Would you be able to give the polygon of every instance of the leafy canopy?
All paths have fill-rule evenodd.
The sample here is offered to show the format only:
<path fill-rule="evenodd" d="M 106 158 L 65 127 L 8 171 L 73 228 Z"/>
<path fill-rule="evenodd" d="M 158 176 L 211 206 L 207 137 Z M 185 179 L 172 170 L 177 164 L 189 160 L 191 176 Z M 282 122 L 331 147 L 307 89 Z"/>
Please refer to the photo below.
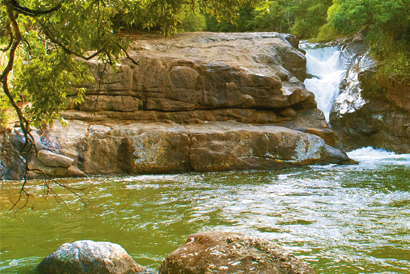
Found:
<path fill-rule="evenodd" d="M 397 83 L 410 80 L 410 0 L 334 0 L 332 5 L 328 11 L 328 19 L 327 29 L 331 28 L 337 33 L 348 35 L 356 32 L 362 30 L 366 33 L 366 37 L 371 47 L 372 55 L 378 60 L 382 62 L 377 77 L 379 81 L 384 81 L 388 80 Z"/>

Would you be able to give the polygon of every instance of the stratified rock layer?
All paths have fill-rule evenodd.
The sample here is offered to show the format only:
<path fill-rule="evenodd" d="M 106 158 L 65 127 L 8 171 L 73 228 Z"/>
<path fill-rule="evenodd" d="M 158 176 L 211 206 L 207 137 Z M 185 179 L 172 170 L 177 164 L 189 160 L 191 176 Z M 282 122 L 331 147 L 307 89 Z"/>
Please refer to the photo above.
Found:
<path fill-rule="evenodd" d="M 79 241 L 72 243 L 66 243 L 59 247 L 56 251 L 49 255 L 41 261 L 37 268 L 44 274 L 59 274 L 63 273 L 68 274 L 121 274 L 142 273 L 146 270 L 135 262 L 122 247 L 117 244 L 106 242 L 96 242 L 87 240 L 85 241 Z"/>
<path fill-rule="evenodd" d="M 314 270 L 305 263 L 300 261 L 293 255 L 284 249 L 273 243 L 262 238 L 250 237 L 238 233 L 224 232 L 210 232 L 206 233 L 199 233 L 191 235 L 185 244 L 167 256 L 159 268 L 159 274 L 165 274 L 184 273 L 188 274 L 205 273 L 227 273 L 272 274 L 315 274 Z"/>
<path fill-rule="evenodd" d="M 79 121 L 71 121 L 69 130 L 57 124 L 52 131 L 44 132 L 42 138 L 42 144 L 46 144 L 50 148 L 61 148 L 59 152 L 75 160 L 80 170 L 89 175 L 106 174 L 127 174 L 168 173 L 196 171 L 211 171 L 282 168 L 319 163 L 335 163 L 342 164 L 350 162 L 345 154 L 327 145 L 323 139 L 318 136 L 283 127 L 273 126 L 255 126 L 234 122 L 219 122 L 202 125 L 183 125 L 172 123 L 128 124 L 107 123 L 98 125 Z M 41 167 L 47 171 L 51 170 L 51 166 L 41 166 L 44 156 L 33 158 L 31 166 Z M 55 155 L 49 151 L 40 150 L 40 155 Z M 59 164 L 56 158 L 53 164 Z"/>
<path fill-rule="evenodd" d="M 297 48 L 297 40 L 289 35 L 274 33 L 238 33 L 234 34 L 214 33 L 191 33 L 179 35 L 172 39 L 155 36 L 137 36 L 129 52 L 133 60 L 125 58 L 114 70 L 95 61 L 87 62 L 96 80 L 96 82 L 83 84 L 87 90 L 84 103 L 77 106 L 72 103 L 64 114 L 69 126 L 64 128 L 57 124 L 51 129 L 32 130 L 40 153 L 38 158 L 33 155 L 29 158 L 32 169 L 40 169 L 52 177 L 74 177 L 99 174 L 170 173 L 194 171 L 216 171 L 242 169 L 263 169 L 280 168 L 318 163 L 348 163 L 345 153 L 331 147 L 335 145 L 335 135 L 329 128 L 321 111 L 317 109 L 313 94 L 306 90 L 302 82 L 306 74 L 306 58 Z M 21 132 L 16 128 L 11 132 L 5 132 L 0 138 L 3 149 L 0 153 L 0 171 L 3 178 L 16 179 L 22 175 L 21 160 L 17 152 L 23 143 Z M 29 177 L 36 177 L 36 173 L 28 173 Z"/>

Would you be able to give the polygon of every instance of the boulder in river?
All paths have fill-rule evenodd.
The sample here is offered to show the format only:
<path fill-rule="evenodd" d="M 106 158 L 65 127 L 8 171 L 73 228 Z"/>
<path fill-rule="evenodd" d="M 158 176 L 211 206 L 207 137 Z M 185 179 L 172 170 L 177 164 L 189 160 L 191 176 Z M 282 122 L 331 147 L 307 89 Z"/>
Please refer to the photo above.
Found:
<path fill-rule="evenodd" d="M 164 260 L 159 269 L 159 274 L 184 273 L 188 274 L 201 273 L 256 273 L 283 274 L 287 273 L 298 274 L 312 274 L 316 272 L 307 264 L 299 260 L 293 255 L 283 248 L 272 242 L 261 238 L 251 237 L 239 233 L 227 232 L 208 232 L 194 234 L 189 237 L 184 245 L 174 251 Z"/>
<path fill-rule="evenodd" d="M 43 273 L 48 274 L 58 274 L 62 273 L 69 274 L 120 274 L 143 273 L 147 270 L 146 269 L 137 264 L 120 245 L 107 242 L 96 242 L 87 240 L 70 243 L 66 243 L 62 245 L 53 253 L 49 255 L 41 261 L 37 268 Z"/>

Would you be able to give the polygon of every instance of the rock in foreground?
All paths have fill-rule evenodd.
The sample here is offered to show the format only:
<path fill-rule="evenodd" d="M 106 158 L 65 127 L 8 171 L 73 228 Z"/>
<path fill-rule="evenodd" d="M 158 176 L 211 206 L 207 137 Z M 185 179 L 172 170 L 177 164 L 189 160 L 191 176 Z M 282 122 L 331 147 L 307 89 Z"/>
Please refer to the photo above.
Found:
<path fill-rule="evenodd" d="M 66 243 L 61 246 L 53 253 L 49 255 L 41 261 L 37 268 L 43 273 L 48 274 L 57 274 L 61 273 L 70 274 L 122 274 L 141 273 L 147 271 L 135 262 L 120 245 L 107 242 L 95 242 L 86 240 L 88 241 L 78 241 L 71 244 L 70 243 Z"/>
<path fill-rule="evenodd" d="M 161 265 L 159 269 L 159 274 L 184 273 L 188 274 L 201 273 L 259 273 L 280 274 L 284 273 L 303 274 L 316 273 L 305 263 L 300 261 L 286 250 L 271 242 L 261 238 L 249 237 L 242 234 L 229 232 L 211 232 L 207 233 L 199 233 L 191 235 L 185 244 L 170 254 Z"/>

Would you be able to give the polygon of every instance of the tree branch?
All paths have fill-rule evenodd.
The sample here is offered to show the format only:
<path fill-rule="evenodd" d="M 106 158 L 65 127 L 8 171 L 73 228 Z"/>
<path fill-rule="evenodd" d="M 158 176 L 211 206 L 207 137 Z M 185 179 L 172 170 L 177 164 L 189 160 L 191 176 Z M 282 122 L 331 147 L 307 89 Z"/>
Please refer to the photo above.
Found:
<path fill-rule="evenodd" d="M 44 32 L 44 33 L 48 39 L 58 46 L 63 49 L 65 53 L 75 55 L 75 56 L 87 61 L 92 59 L 99 55 L 100 53 L 104 52 L 104 49 L 100 49 L 93 54 L 89 56 L 85 56 L 79 53 L 73 51 L 69 49 L 62 43 L 55 38 L 51 31 L 43 22 L 39 21 L 40 24 Z"/>
<path fill-rule="evenodd" d="M 61 3 L 54 7 L 50 9 L 46 10 L 35 10 L 25 7 L 21 6 L 17 1 L 18 0 L 10 0 L 9 2 L 11 5 L 12 9 L 27 16 L 34 17 L 36 17 L 40 15 L 43 15 L 51 13 L 61 8 L 62 4 L 63 3 Z"/>

